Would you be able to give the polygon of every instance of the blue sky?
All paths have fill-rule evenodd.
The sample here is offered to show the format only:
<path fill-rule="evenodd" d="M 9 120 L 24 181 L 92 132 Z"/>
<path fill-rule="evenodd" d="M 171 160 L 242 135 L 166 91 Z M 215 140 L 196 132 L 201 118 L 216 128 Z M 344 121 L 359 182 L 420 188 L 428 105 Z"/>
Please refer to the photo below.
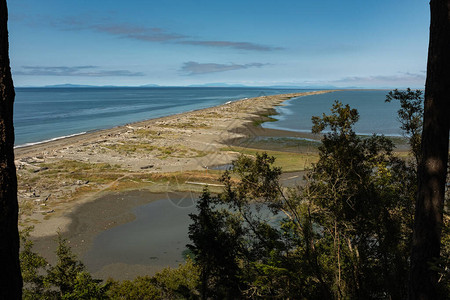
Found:
<path fill-rule="evenodd" d="M 139 0 L 118 1 L 114 0 L 9 0 L 9 16 L 10 52 L 13 77 L 16 86 L 38 86 L 69 83 L 75 84 L 135 86 L 149 84 L 185 86 L 195 84 L 216 83 L 241 84 L 255 86 L 284 85 L 301 86 L 316 86 L 331 85 L 339 87 L 398 88 L 408 87 L 419 88 L 424 87 L 428 44 L 429 14 L 428 1 L 420 0 L 339 0 L 304 1 L 300 0 L 260 1 L 244 0 L 237 1 Z"/>

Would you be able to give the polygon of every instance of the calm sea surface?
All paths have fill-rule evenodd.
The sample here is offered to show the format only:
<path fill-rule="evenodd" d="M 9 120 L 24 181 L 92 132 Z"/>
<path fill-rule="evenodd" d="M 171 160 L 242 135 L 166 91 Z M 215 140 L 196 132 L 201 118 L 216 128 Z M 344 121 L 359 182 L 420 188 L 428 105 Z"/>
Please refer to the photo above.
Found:
<path fill-rule="evenodd" d="M 311 116 L 322 116 L 322 113 L 330 114 L 330 109 L 335 100 L 338 100 L 344 104 L 349 104 L 351 108 L 356 108 L 360 114 L 360 118 L 355 127 L 355 131 L 359 134 L 370 135 L 374 133 L 392 136 L 401 136 L 400 124 L 397 117 L 397 111 L 400 107 L 398 101 L 387 103 L 384 102 L 388 91 L 372 91 L 369 90 L 365 91 L 340 91 L 318 95 L 299 97 L 284 102 L 284 106 L 275 107 L 279 115 L 273 116 L 279 121 L 263 123 L 263 127 L 268 128 L 305 132 L 311 132 L 312 123 Z"/>
<path fill-rule="evenodd" d="M 250 97 L 308 91 L 296 89 L 238 88 L 16 88 L 15 113 L 14 117 L 16 138 L 16 146 L 35 143 L 96 130 L 109 128 L 130 123 L 218 105 L 228 102 Z M 363 134 L 382 133 L 388 135 L 401 135 L 396 115 L 399 103 L 384 104 L 385 95 L 388 91 L 343 91 L 319 95 L 301 97 L 286 101 L 284 106 L 277 107 L 279 121 L 275 122 L 264 123 L 263 127 L 309 132 L 311 128 L 311 116 L 328 113 L 334 100 L 338 100 L 355 108 L 360 112 L 360 120 L 355 128 L 357 132 Z"/>
<path fill-rule="evenodd" d="M 271 95 L 306 91 L 295 89 L 240 88 L 176 88 L 162 87 L 160 88 L 16 88 L 16 94 L 14 120 L 17 146 L 34 143 L 95 130 L 110 128 L 129 123 L 213 106 L 240 99 L 266 95 Z"/>

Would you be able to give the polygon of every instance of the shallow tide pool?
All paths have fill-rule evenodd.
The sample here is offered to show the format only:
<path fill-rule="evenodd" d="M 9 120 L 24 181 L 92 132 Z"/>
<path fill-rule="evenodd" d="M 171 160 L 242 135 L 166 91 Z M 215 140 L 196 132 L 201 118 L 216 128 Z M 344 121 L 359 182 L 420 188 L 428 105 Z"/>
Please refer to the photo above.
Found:
<path fill-rule="evenodd" d="M 136 217 L 134 221 L 112 228 L 101 233 L 95 238 L 91 247 L 84 256 L 83 260 L 92 272 L 97 271 L 103 267 L 110 264 L 117 263 L 147 265 L 155 265 L 176 267 L 180 263 L 184 261 L 183 252 L 189 242 L 188 233 L 188 228 L 191 221 L 189 214 L 196 211 L 195 206 L 183 207 L 176 205 L 177 201 L 173 201 L 169 199 L 162 199 L 135 208 L 133 211 Z"/>

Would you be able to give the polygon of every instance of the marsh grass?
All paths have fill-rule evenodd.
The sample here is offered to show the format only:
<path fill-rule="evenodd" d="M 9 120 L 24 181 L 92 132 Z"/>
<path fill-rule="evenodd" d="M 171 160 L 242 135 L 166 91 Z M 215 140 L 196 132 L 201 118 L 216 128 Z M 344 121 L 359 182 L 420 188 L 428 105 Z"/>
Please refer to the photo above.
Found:
<path fill-rule="evenodd" d="M 157 148 L 157 147 L 148 143 L 142 143 L 129 142 L 125 143 L 119 143 L 104 145 L 104 147 L 113 151 L 117 152 L 121 154 L 143 153 L 148 153 L 158 149 Z"/>
<path fill-rule="evenodd" d="M 204 122 L 200 123 L 198 118 L 191 118 L 186 122 L 177 122 L 162 124 L 158 126 L 163 127 L 169 128 L 186 129 L 208 129 L 212 127 Z"/>
<path fill-rule="evenodd" d="M 265 114 L 259 114 L 260 117 L 252 121 L 253 126 L 257 127 L 266 122 L 272 122 L 279 121 L 275 118 L 271 117 L 273 115 L 277 115 L 277 113 L 270 113 Z"/>
<path fill-rule="evenodd" d="M 107 145 L 103 146 L 108 149 L 116 152 L 120 154 L 125 154 L 130 155 L 134 153 L 138 153 L 143 154 L 143 153 L 152 154 L 161 159 L 165 159 L 169 157 L 182 158 L 187 158 L 200 157 L 204 156 L 208 153 L 200 150 L 192 149 L 182 145 L 172 146 L 160 146 L 152 145 L 148 143 L 131 143 L 120 143 Z"/>
<path fill-rule="evenodd" d="M 19 215 L 25 215 L 30 216 L 33 211 L 35 206 L 33 202 L 31 201 L 21 201 L 19 204 Z"/>
<path fill-rule="evenodd" d="M 179 172 L 163 173 L 141 174 L 134 174 L 118 181 L 114 185 L 111 189 L 116 191 L 120 191 L 138 189 L 145 189 L 156 193 L 167 192 L 186 192 L 201 193 L 203 189 L 204 185 L 190 183 L 190 182 L 203 183 L 215 185 L 221 184 L 220 182 L 220 178 L 223 173 L 222 171 L 214 170 L 197 171 Z M 211 185 L 210 190 L 214 192 L 220 192 L 222 188 Z"/>
<path fill-rule="evenodd" d="M 90 163 L 72 160 L 61 160 L 54 163 L 44 163 L 39 166 L 42 168 L 49 168 L 40 172 L 40 176 L 50 179 L 54 179 L 57 178 L 61 180 L 79 180 L 100 183 L 104 183 L 119 178 L 124 172 L 119 165 L 113 165 L 106 163 Z"/>
<path fill-rule="evenodd" d="M 208 152 L 203 151 L 189 148 L 181 145 L 177 145 L 179 146 L 158 147 L 158 151 L 161 153 L 156 157 L 163 159 L 170 157 L 181 158 L 187 158 L 202 157 L 208 154 Z"/>
<path fill-rule="evenodd" d="M 317 140 L 306 139 L 287 137 L 257 137 L 255 138 L 251 138 L 241 141 L 241 143 L 247 145 L 248 148 L 259 149 L 262 151 L 270 150 L 275 151 L 280 151 L 302 153 L 318 153 L 318 148 L 321 144 L 321 142 Z"/>
<path fill-rule="evenodd" d="M 112 170 L 119 170 L 121 166 L 117 165 L 113 165 L 106 163 L 92 163 L 84 162 L 73 160 L 60 160 L 54 163 L 44 163 L 40 164 L 40 167 L 45 167 L 49 168 L 46 173 L 57 172 L 61 170 L 72 171 L 95 170 L 101 171 Z"/>
<path fill-rule="evenodd" d="M 138 129 L 133 132 L 136 136 L 137 136 L 141 138 L 154 139 L 159 139 L 164 138 L 164 137 L 162 133 L 155 130 L 145 129 Z"/>
<path fill-rule="evenodd" d="M 281 167 L 283 172 L 288 172 L 303 171 L 311 168 L 313 163 L 317 162 L 319 158 L 318 154 L 312 153 L 299 153 L 282 151 L 266 150 L 248 148 L 236 147 L 232 147 L 231 150 L 236 152 L 255 157 L 257 153 L 261 153 L 266 152 L 270 156 L 274 156 L 276 159 L 274 165 L 276 167 Z M 228 151 L 231 149 L 227 149 Z"/>

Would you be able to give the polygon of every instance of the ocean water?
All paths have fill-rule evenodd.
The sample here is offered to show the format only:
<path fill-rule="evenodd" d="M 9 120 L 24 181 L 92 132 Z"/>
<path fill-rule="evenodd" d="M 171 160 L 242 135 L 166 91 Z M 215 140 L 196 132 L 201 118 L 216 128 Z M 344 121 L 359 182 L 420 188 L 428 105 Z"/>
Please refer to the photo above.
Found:
<path fill-rule="evenodd" d="M 279 106 L 275 108 L 279 115 L 272 116 L 279 121 L 263 123 L 263 127 L 268 128 L 279 129 L 302 132 L 311 132 L 312 125 L 311 116 L 322 116 L 323 113 L 330 114 L 330 110 L 335 100 L 338 100 L 344 104 L 349 104 L 351 108 L 356 108 L 360 115 L 359 121 L 354 128 L 355 132 L 362 135 L 370 135 L 374 133 L 381 134 L 388 136 L 401 136 L 400 123 L 397 116 L 397 112 L 401 105 L 396 101 L 389 103 L 385 103 L 385 98 L 389 91 L 383 90 L 367 90 L 359 91 L 340 91 L 324 94 L 300 97 L 291 99 L 284 102 L 284 106 Z"/>
<path fill-rule="evenodd" d="M 133 122 L 160 117 L 213 106 L 240 99 L 266 95 L 300 92 L 307 90 L 289 89 L 245 88 L 181 88 L 159 87 L 157 88 L 16 88 L 14 120 L 16 138 L 15 145 L 20 146 L 30 144 L 101 129 L 105 129 Z"/>

